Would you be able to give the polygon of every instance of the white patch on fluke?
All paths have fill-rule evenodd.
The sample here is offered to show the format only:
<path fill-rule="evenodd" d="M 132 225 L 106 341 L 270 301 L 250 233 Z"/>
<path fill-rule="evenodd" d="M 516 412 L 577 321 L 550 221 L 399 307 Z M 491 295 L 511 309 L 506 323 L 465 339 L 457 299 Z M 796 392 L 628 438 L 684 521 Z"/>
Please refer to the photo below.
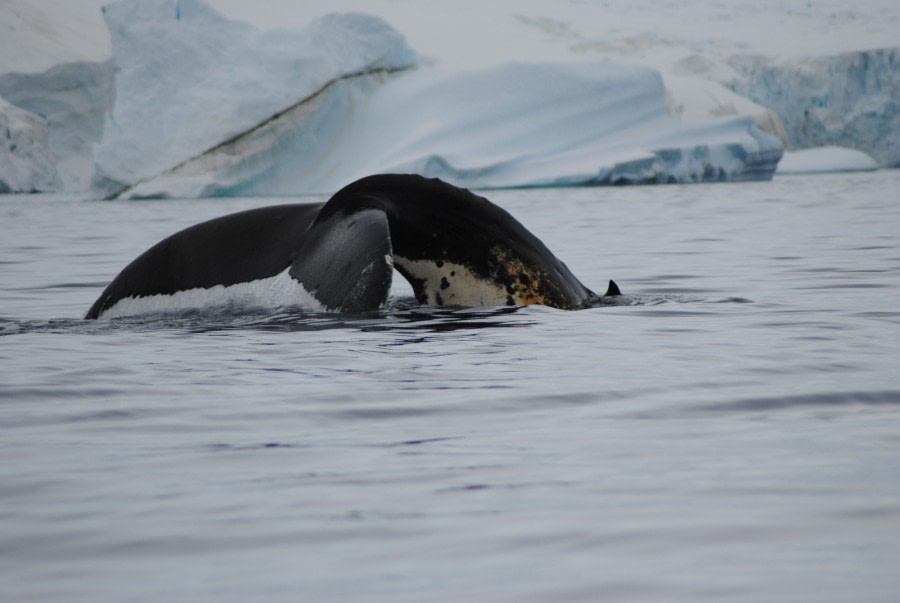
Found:
<path fill-rule="evenodd" d="M 424 281 L 426 297 L 425 303 L 433 305 L 454 305 L 471 307 L 488 306 L 507 306 L 508 294 L 504 287 L 476 276 L 464 265 L 446 261 L 442 261 L 440 266 L 433 260 L 412 260 L 395 255 L 394 264 L 415 279 Z"/>
<path fill-rule="evenodd" d="M 316 312 L 330 311 L 323 305 L 296 280 L 290 274 L 288 268 L 275 276 L 229 286 L 218 285 L 210 288 L 198 288 L 182 291 L 169 295 L 153 295 L 141 297 L 131 297 L 122 299 L 101 314 L 101 318 L 112 318 L 156 313 L 175 312 L 201 308 L 220 307 L 265 308 L 299 307 Z"/>

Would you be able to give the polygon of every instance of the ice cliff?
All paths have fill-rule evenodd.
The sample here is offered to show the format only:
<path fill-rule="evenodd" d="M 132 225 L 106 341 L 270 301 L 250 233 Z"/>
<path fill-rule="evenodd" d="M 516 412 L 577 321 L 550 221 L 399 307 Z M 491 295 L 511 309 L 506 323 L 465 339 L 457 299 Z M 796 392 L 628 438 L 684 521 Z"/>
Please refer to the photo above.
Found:
<path fill-rule="evenodd" d="M 15 192 L 38 192 L 58 189 L 61 183 L 46 136 L 46 129 L 44 121 L 34 114 L 14 106 L 0 98 L 0 194 Z"/>
<path fill-rule="evenodd" d="M 21 191 L 83 190 L 89 187 L 94 169 L 93 146 L 103 138 L 104 122 L 114 99 L 114 66 L 111 61 L 97 63 L 80 61 L 58 65 L 37 74 L 11 73 L 0 75 L 0 97 L 26 115 L 21 118 L 32 123 L 34 132 L 29 138 L 34 141 L 29 146 L 21 145 L 7 155 L 7 160 L 15 160 L 32 165 L 35 184 L 31 187 L 9 187 Z M 43 161 L 32 163 L 25 159 L 24 150 L 34 145 L 45 145 Z M 13 115 L 0 108 L 0 123 Z M 0 167 L 0 181 L 4 181 L 6 172 Z M 0 153 L 0 165 L 5 161 Z"/>
<path fill-rule="evenodd" d="M 781 119 L 789 148 L 798 149 L 831 146 L 845 147 L 862 151 L 874 158 L 882 167 L 900 167 L 900 48 L 841 53 L 833 56 L 775 61 L 769 57 L 740 55 L 731 58 L 730 62 L 742 75 L 730 84 L 735 91 L 777 112 Z"/>

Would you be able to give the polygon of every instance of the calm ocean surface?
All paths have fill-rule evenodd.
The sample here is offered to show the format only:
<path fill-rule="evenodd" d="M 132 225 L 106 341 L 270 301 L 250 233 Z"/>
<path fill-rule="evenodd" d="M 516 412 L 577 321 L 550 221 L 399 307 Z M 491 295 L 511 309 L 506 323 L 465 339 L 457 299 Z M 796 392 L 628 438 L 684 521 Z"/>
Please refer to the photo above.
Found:
<path fill-rule="evenodd" d="M 900 601 L 900 170 L 871 173 L 781 177 L 769 183 L 488 192 L 536 234 L 590 287 L 601 291 L 612 277 L 627 295 L 620 305 L 570 312 L 539 307 L 454 310 L 415 307 L 401 288 L 383 313 L 360 317 L 292 313 L 191 315 L 98 321 L 80 319 L 108 281 L 135 256 L 166 235 L 204 219 L 283 198 L 109 203 L 55 198 L 0 197 L 0 601 Z"/>

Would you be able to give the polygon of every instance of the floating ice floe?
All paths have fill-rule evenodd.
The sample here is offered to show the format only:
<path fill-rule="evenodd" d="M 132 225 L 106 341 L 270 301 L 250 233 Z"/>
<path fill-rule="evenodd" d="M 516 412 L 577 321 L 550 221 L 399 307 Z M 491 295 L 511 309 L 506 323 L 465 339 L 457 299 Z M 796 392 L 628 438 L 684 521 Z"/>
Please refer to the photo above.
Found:
<path fill-rule="evenodd" d="M 879 168 L 878 163 L 868 155 L 858 150 L 839 147 L 820 147 L 802 150 L 786 152 L 778 166 L 777 172 L 781 174 L 856 171 L 872 171 Z"/>

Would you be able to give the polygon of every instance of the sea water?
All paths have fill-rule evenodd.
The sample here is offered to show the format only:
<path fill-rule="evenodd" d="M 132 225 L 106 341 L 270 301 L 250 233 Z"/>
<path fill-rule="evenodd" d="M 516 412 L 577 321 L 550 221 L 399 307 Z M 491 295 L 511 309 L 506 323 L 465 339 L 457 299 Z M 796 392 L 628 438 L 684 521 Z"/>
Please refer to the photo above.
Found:
<path fill-rule="evenodd" d="M 587 286 L 601 292 L 612 277 L 626 294 L 618 304 L 576 312 L 539 307 L 455 309 L 418 307 L 400 286 L 383 312 L 360 316 L 226 310 L 95 321 L 80 319 L 107 283 L 135 256 L 166 235 L 204 219 L 285 199 L 113 202 L 20 196 L 0 197 L 0 601 L 897 601 L 900 590 L 900 170 L 781 178 L 765 183 L 486 192 L 541 238 Z"/>

